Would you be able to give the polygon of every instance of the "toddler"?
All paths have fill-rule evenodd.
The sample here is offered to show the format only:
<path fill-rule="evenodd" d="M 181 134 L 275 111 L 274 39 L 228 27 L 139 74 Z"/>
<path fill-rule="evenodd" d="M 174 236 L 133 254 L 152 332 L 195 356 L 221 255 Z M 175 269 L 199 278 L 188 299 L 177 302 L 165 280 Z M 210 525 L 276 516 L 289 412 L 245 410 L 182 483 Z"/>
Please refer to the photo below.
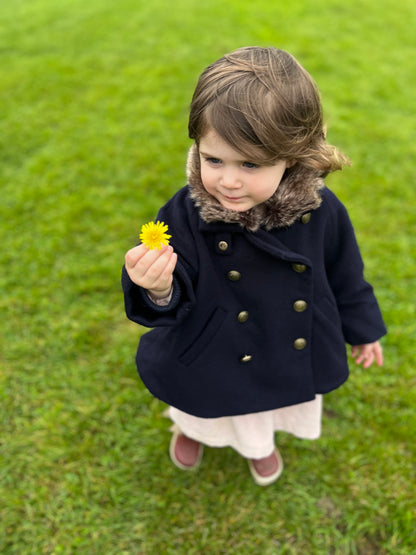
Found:
<path fill-rule="evenodd" d="M 141 338 L 136 358 L 139 374 L 151 393 L 169 405 L 169 414 L 174 423 L 170 451 L 171 460 L 181 469 L 195 469 L 201 461 L 204 446 L 231 446 L 248 460 L 250 472 L 258 485 L 267 485 L 277 480 L 283 469 L 283 460 L 274 443 L 275 431 L 285 431 L 300 438 L 315 439 L 321 434 L 322 395 L 339 387 L 348 377 L 346 342 L 352 346 L 352 357 L 366 368 L 384 363 L 379 339 L 387 332 L 372 288 L 363 276 L 363 264 L 347 210 L 323 182 L 324 177 L 349 162 L 336 148 L 326 143 L 318 88 L 308 73 L 289 53 L 275 48 L 243 47 L 219 59 L 202 72 L 192 99 L 188 133 L 193 142 L 187 160 L 187 183 L 161 209 L 156 219 L 168 225 L 172 245 L 151 251 L 141 243 L 127 252 L 122 277 L 127 317 L 135 322 L 152 329 Z"/>

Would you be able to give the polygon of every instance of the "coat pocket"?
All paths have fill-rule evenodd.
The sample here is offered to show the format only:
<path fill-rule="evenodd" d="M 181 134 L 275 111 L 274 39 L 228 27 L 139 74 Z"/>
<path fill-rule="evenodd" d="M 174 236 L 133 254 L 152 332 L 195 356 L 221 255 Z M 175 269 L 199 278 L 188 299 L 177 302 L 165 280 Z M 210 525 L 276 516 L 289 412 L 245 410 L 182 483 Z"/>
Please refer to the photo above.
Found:
<path fill-rule="evenodd" d="M 179 356 L 179 361 L 184 365 L 188 366 L 198 358 L 213 340 L 219 331 L 227 313 L 223 308 L 217 307 L 210 316 L 203 328 L 193 341 L 191 345 Z"/>

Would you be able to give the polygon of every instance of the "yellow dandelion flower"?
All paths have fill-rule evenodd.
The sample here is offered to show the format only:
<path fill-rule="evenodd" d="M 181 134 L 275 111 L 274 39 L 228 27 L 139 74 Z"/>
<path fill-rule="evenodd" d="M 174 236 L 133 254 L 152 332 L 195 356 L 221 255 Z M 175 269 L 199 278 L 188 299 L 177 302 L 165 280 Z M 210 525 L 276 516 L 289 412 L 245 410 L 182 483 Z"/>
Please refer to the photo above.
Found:
<path fill-rule="evenodd" d="M 155 249 L 161 249 L 163 245 L 168 245 L 171 235 L 165 234 L 168 230 L 168 226 L 162 222 L 157 221 L 156 223 L 152 222 L 147 223 L 142 226 L 139 238 L 142 243 L 150 250 Z"/>

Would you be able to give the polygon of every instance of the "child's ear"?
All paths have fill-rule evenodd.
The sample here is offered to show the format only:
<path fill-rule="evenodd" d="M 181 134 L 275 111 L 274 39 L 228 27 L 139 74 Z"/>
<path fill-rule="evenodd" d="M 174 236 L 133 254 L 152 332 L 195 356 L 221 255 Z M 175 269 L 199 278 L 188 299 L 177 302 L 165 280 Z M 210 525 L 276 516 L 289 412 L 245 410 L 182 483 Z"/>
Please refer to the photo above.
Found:
<path fill-rule="evenodd" d="M 287 160 L 286 163 L 286 169 L 293 167 L 296 163 L 296 160 Z"/>

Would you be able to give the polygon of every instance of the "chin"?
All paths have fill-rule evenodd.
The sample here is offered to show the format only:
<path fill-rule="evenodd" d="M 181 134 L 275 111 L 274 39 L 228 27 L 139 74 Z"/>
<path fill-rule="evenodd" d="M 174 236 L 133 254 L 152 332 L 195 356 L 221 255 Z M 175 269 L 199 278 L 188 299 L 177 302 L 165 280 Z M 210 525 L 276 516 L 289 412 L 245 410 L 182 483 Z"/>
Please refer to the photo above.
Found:
<path fill-rule="evenodd" d="M 252 205 L 233 203 L 221 203 L 222 206 L 227 209 L 230 210 L 237 212 L 245 212 L 249 210 L 253 207 Z"/>
<path fill-rule="evenodd" d="M 250 207 L 245 207 L 233 208 L 231 209 L 237 212 L 246 212 L 252 208 L 251 205 Z"/>

